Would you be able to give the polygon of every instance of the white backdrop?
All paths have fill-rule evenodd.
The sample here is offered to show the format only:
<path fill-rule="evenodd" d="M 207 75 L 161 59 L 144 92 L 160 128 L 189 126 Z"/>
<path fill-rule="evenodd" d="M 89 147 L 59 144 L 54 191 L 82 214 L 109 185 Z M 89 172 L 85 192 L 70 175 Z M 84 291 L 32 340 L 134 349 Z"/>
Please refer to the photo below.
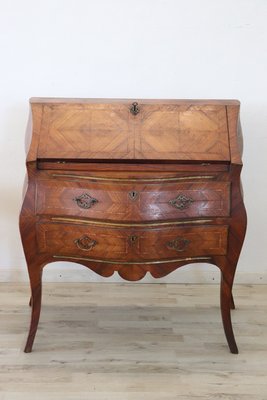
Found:
<path fill-rule="evenodd" d="M 25 168 L 24 140 L 25 128 L 28 115 L 28 98 L 32 96 L 154 98 L 238 98 L 241 102 L 241 116 L 245 146 L 244 155 L 243 183 L 249 220 L 247 235 L 237 274 L 237 281 L 250 283 L 257 282 L 267 282 L 266 240 L 267 210 L 267 159 L 267 0 L 67 0 L 0 0 L 0 165 L 0 280 L 25 280 L 26 268 L 18 231 L 18 219 Z M 49 265 L 44 276 L 48 280 L 102 280 L 82 267 L 67 263 Z M 204 282 L 218 280 L 218 273 L 213 266 L 206 270 L 200 266 L 182 268 L 161 281 L 176 282 Z M 120 280 L 116 275 L 112 280 Z M 153 281 L 148 276 L 145 281 Z"/>

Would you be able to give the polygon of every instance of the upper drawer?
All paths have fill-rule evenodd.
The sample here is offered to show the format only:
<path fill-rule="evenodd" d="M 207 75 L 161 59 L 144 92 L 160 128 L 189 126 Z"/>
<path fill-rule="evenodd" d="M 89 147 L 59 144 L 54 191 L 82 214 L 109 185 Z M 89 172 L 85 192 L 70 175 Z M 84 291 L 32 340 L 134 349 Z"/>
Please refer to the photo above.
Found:
<path fill-rule="evenodd" d="M 68 101 L 50 101 L 36 104 L 32 100 L 33 120 L 34 143 L 38 142 L 37 159 L 111 160 L 175 160 L 220 161 L 229 162 L 230 158 L 226 103 L 209 101 L 205 102 L 165 100 L 138 100 L 136 105 L 134 100 L 108 100 Z"/>
<path fill-rule="evenodd" d="M 230 202 L 230 182 L 194 182 L 144 183 L 134 182 L 130 183 L 106 182 L 82 182 L 70 180 L 51 180 L 37 181 L 37 192 L 36 213 L 46 215 L 68 215 L 98 219 L 105 219 L 123 221 L 164 220 L 193 217 L 224 217 L 229 216 Z"/>

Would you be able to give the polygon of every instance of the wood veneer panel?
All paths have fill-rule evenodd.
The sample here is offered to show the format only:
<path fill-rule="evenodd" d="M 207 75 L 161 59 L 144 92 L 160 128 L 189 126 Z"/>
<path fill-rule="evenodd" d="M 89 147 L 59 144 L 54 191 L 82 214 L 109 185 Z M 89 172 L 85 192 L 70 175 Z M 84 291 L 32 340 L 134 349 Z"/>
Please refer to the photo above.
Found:
<path fill-rule="evenodd" d="M 226 254 L 227 244 L 227 238 L 228 226 L 208 226 L 136 228 L 126 228 L 122 227 L 114 228 L 103 226 L 98 226 L 74 225 L 61 223 L 41 223 L 37 225 L 37 238 L 40 252 L 45 252 L 47 253 L 89 257 L 92 259 L 115 260 L 121 261 L 144 260 L 151 260 L 170 259 L 178 256 L 189 256 L 222 255 Z M 84 240 L 91 241 L 95 241 L 93 247 L 83 249 L 82 247 Z M 81 244 L 79 247 L 76 242 L 80 240 Z"/>
<path fill-rule="evenodd" d="M 228 138 L 228 131 L 226 109 L 225 105 L 183 105 L 170 102 L 166 104 L 149 103 L 140 101 L 139 112 L 136 116 L 132 114 L 128 103 L 119 102 L 111 103 L 83 103 L 79 104 L 59 103 L 43 104 L 43 114 L 38 154 L 38 159 L 96 159 L 161 160 L 230 161 L 230 156 Z"/>
<path fill-rule="evenodd" d="M 157 220 L 198 217 L 225 217 L 229 215 L 230 207 L 230 182 L 209 182 L 203 183 L 204 179 L 200 182 L 189 182 L 159 183 L 155 182 L 139 183 L 138 181 L 121 183 L 109 181 L 108 182 L 63 181 L 59 184 L 58 180 L 39 181 L 37 184 L 36 213 L 40 215 L 70 215 L 98 219 L 122 220 L 127 221 Z M 79 199 L 87 196 L 88 208 L 82 208 L 79 204 Z M 136 198 L 130 198 L 133 191 Z"/>

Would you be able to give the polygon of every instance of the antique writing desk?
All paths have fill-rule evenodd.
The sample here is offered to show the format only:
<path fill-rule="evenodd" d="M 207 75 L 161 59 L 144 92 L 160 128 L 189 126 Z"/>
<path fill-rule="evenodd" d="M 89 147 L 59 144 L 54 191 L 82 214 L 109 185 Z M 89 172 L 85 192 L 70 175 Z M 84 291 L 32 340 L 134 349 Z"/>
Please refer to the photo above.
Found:
<path fill-rule="evenodd" d="M 235 101 L 68 99 L 31 99 L 31 114 L 28 130 L 29 142 L 27 160 L 28 184 L 20 217 L 21 236 L 28 267 L 32 294 L 32 316 L 25 352 L 31 351 L 38 324 L 41 306 L 42 269 L 46 264 L 56 261 L 70 261 L 80 263 L 106 278 L 117 271 L 122 278 L 132 281 L 140 280 L 149 271 L 154 278 L 162 277 L 186 264 L 200 262 L 215 264 L 221 271 L 221 309 L 223 324 L 229 347 L 232 353 L 238 352 L 232 328 L 230 310 L 234 305 L 232 290 L 235 271 L 246 229 L 246 216 L 240 183 L 242 138 L 239 122 L 239 102 Z"/>

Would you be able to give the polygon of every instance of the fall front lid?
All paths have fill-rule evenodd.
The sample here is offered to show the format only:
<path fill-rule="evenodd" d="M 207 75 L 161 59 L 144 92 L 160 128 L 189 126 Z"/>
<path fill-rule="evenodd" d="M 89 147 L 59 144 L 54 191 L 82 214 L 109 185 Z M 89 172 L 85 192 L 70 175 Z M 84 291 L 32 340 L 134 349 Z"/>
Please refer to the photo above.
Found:
<path fill-rule="evenodd" d="M 227 118 L 227 104 L 221 101 L 196 101 L 158 100 L 112 100 L 108 99 L 76 100 L 69 101 L 62 99 L 32 99 L 31 104 L 33 112 L 33 130 L 38 138 L 37 159 L 115 160 L 119 159 L 138 160 L 171 160 L 184 161 L 188 160 L 205 161 L 230 161 Z"/>

